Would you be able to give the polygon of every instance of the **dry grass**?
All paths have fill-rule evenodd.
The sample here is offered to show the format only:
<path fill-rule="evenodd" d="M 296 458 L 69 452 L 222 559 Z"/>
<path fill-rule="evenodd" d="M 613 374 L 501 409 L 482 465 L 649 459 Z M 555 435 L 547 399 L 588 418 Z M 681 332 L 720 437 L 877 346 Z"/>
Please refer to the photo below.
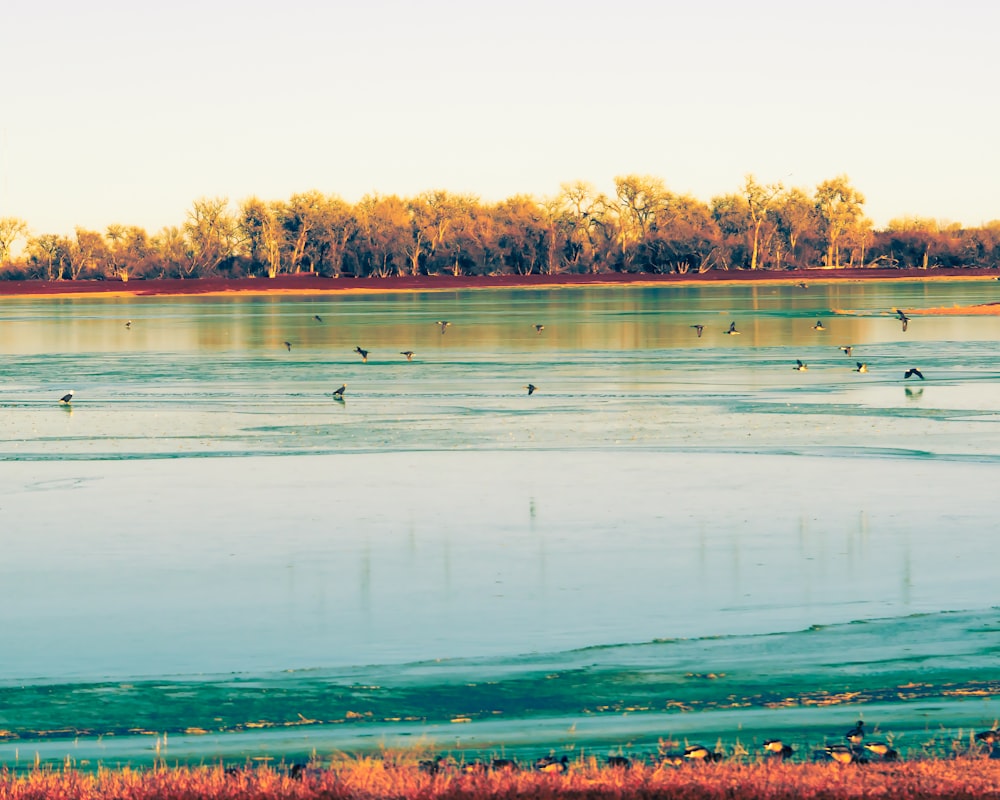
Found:
<path fill-rule="evenodd" d="M 227 770 L 219 767 L 161 767 L 145 771 L 130 769 L 83 772 L 72 769 L 36 770 L 19 775 L 0 772 L 0 800 L 94 800 L 105 797 L 120 800 L 256 799 L 403 800 L 469 800 L 481 798 L 552 800 L 596 800 L 606 798 L 675 798 L 679 800 L 734 798 L 780 800 L 787 798 L 860 798 L 879 797 L 915 800 L 922 798 L 980 798 L 1000 796 L 1000 760 L 974 757 L 860 765 L 774 762 L 694 764 L 672 767 L 637 765 L 630 768 L 607 768 L 593 759 L 577 760 L 565 774 L 545 774 L 531 770 L 463 772 L 457 765 L 434 774 L 421 770 L 414 758 L 388 756 L 384 758 L 341 759 L 325 765 L 311 765 L 300 771 L 268 767 Z"/>

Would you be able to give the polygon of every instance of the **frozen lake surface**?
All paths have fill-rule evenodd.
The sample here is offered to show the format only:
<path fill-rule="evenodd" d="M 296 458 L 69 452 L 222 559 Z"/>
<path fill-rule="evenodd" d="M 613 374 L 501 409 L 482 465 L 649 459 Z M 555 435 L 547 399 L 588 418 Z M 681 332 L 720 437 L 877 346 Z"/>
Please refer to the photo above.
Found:
<path fill-rule="evenodd" d="M 997 283 L 608 288 L 295 298 L 0 299 L 0 580 L 6 591 L 0 666 L 0 761 L 16 763 L 35 751 L 50 759 L 137 760 L 150 757 L 149 733 L 170 733 L 174 759 L 360 749 L 415 736 L 439 747 L 470 749 L 647 745 L 668 732 L 785 731 L 811 740 L 869 710 L 900 734 L 932 726 L 989 726 L 999 712 L 991 679 L 1000 630 L 990 492 L 1000 457 L 1000 325 L 994 317 L 918 317 L 904 331 L 889 309 L 965 305 L 996 300 Z M 902 379 L 916 365 L 927 379 Z M 821 691 L 845 699 L 816 703 Z M 74 388 L 71 407 L 56 401 Z M 345 401 L 330 397 L 345 382 Z"/>

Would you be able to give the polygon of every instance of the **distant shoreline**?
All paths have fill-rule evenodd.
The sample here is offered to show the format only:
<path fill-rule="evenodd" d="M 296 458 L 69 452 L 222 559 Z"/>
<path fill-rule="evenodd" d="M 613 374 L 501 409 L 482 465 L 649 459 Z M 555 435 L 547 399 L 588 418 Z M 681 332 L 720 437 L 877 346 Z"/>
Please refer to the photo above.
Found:
<path fill-rule="evenodd" d="M 699 274 L 584 274 L 476 276 L 431 276 L 376 278 L 327 278 L 309 274 L 279 276 L 275 278 L 216 278 L 115 281 L 41 281 L 0 281 L 0 297 L 152 296 L 297 295 L 453 291 L 477 289 L 539 289 L 598 286 L 687 286 L 766 283 L 771 285 L 874 281 L 918 281 L 997 280 L 1000 271 L 989 269 L 938 270 L 814 269 L 783 271 L 711 271 Z"/>

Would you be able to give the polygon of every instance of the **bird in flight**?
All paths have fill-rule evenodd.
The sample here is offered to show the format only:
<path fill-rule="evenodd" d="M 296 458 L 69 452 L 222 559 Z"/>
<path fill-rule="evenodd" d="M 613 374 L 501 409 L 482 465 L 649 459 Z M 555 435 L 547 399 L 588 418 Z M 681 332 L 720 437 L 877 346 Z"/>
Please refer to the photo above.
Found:
<path fill-rule="evenodd" d="M 867 373 L 868 369 L 866 363 L 860 362 L 856 362 L 857 367 L 854 371 L 861 373 Z"/>
<path fill-rule="evenodd" d="M 796 359 L 796 366 L 792 368 L 798 371 L 806 371 L 808 368 L 806 364 L 801 361 L 802 360 Z"/>
<path fill-rule="evenodd" d="M 843 351 L 845 355 L 849 356 L 851 355 L 853 350 L 853 346 L 840 346 L 840 348 L 839 349 Z"/>
<path fill-rule="evenodd" d="M 817 320 L 816 324 L 812 327 L 813 329 L 818 331 L 822 331 L 826 329 L 821 320 Z"/>
<path fill-rule="evenodd" d="M 361 355 L 363 363 L 367 362 L 368 355 L 368 351 L 363 349 L 359 346 L 356 345 L 355 352 Z"/>
<path fill-rule="evenodd" d="M 541 334 L 541 333 L 545 328 L 544 324 L 536 324 L 535 323 L 534 328 L 537 334 Z"/>
<path fill-rule="evenodd" d="M 59 399 L 59 403 L 66 405 L 70 404 L 74 395 L 74 390 L 70 390 L 70 391 Z"/>
<path fill-rule="evenodd" d="M 411 361 L 414 354 L 414 353 L 415 352 L 407 350 L 409 351 L 401 351 L 401 353 L 400 354 L 405 356 L 407 361 Z"/>
<path fill-rule="evenodd" d="M 314 316 L 314 320 L 318 321 L 316 322 L 321 322 L 323 321 L 321 317 L 317 314 L 315 315 Z"/>
<path fill-rule="evenodd" d="M 131 329 L 132 325 L 132 321 L 130 319 L 126 321 L 125 326 L 127 329 Z"/>
<path fill-rule="evenodd" d="M 695 329 L 697 337 L 701 337 L 703 333 L 704 326 L 700 324 L 690 325 L 691 328 Z"/>
<path fill-rule="evenodd" d="M 534 393 L 537 389 L 538 387 L 534 386 L 533 384 L 529 383 L 528 385 L 524 387 L 526 389 L 529 396 Z"/>
<path fill-rule="evenodd" d="M 291 349 L 291 344 L 289 341 L 285 341 L 284 344 L 286 347 L 289 352 Z"/>
<path fill-rule="evenodd" d="M 446 332 L 447 327 L 451 326 L 451 322 L 443 320 L 440 320 L 435 323 L 440 327 L 440 331 L 442 335 Z"/>
<path fill-rule="evenodd" d="M 918 368 L 908 368 L 904 374 L 904 379 L 908 379 L 912 376 L 916 376 L 921 380 L 926 380 Z"/>
<path fill-rule="evenodd" d="M 343 400 L 343 396 L 346 389 L 346 383 L 345 383 L 334 391 L 332 396 L 336 400 Z"/>
<path fill-rule="evenodd" d="M 906 332 L 908 327 L 909 317 L 900 309 L 894 309 L 897 318 L 901 321 L 902 325 L 902 331 Z"/>
<path fill-rule="evenodd" d="M 728 329 L 724 333 L 728 335 L 739 335 L 740 333 L 736 328 L 735 321 L 733 321 Z"/>

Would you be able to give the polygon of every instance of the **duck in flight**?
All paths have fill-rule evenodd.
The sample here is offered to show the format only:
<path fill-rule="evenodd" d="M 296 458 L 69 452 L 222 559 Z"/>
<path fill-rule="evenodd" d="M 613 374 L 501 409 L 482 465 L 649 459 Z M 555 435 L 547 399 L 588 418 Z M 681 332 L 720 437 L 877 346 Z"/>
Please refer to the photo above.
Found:
<path fill-rule="evenodd" d="M 797 371 L 807 371 L 808 366 L 799 359 L 796 360 L 796 366 L 792 368 Z"/>
<path fill-rule="evenodd" d="M 132 325 L 132 319 L 131 321 L 130 319 L 126 321 L 125 326 L 127 329 L 131 329 Z"/>
<path fill-rule="evenodd" d="M 367 362 L 368 355 L 368 351 L 363 349 L 359 346 L 356 345 L 355 352 L 361 355 L 363 363 Z"/>
<path fill-rule="evenodd" d="M 536 324 L 535 323 L 534 328 L 537 334 L 541 334 L 544 329 L 545 329 L 545 325 L 543 324 Z"/>
<path fill-rule="evenodd" d="M 411 361 L 414 354 L 414 353 L 415 352 L 407 350 L 409 351 L 401 351 L 401 353 L 400 354 L 405 356 L 407 361 Z"/>
<path fill-rule="evenodd" d="M 915 376 L 921 380 L 925 380 L 925 378 L 922 374 L 919 369 L 915 368 L 908 368 L 904 374 L 904 379 L 908 379 L 912 376 Z"/>
<path fill-rule="evenodd" d="M 334 391 L 332 395 L 335 400 L 342 400 L 344 399 L 343 395 L 346 390 L 346 382 L 339 387 L 339 388 Z"/>
<path fill-rule="evenodd" d="M 288 341 L 284 341 L 284 344 L 289 352 L 290 352 L 291 348 L 291 343 Z"/>
<path fill-rule="evenodd" d="M 65 405 L 69 405 L 71 402 L 74 395 L 74 390 L 70 390 L 70 391 L 59 399 L 59 403 Z"/>
<path fill-rule="evenodd" d="M 813 330 L 821 331 L 826 330 L 826 329 L 821 320 L 817 320 L 816 325 L 812 326 Z"/>
<path fill-rule="evenodd" d="M 451 326 L 451 322 L 444 320 L 440 320 L 435 323 L 440 327 L 440 331 L 442 335 L 446 332 L 447 327 Z"/>
<path fill-rule="evenodd" d="M 314 320 L 318 321 L 316 322 L 321 322 L 323 321 L 321 317 L 317 314 L 315 315 L 314 316 Z"/>
<path fill-rule="evenodd" d="M 907 331 L 908 323 L 910 318 L 900 309 L 894 309 L 897 318 L 901 321 L 902 325 L 902 331 L 905 332 Z"/>
<path fill-rule="evenodd" d="M 728 329 L 724 333 L 728 335 L 739 335 L 740 333 L 736 328 L 735 321 L 733 321 Z"/>
<path fill-rule="evenodd" d="M 840 346 L 840 350 L 844 352 L 844 355 L 851 356 L 853 350 L 853 346 Z"/>
<path fill-rule="evenodd" d="M 861 373 L 867 373 L 868 371 L 867 364 L 862 362 L 856 362 L 857 366 L 854 371 Z"/>
<path fill-rule="evenodd" d="M 691 328 L 695 329 L 697 337 L 702 337 L 704 326 L 700 324 L 690 325 Z"/>
<path fill-rule="evenodd" d="M 528 385 L 524 387 L 526 389 L 529 396 L 534 393 L 537 389 L 538 387 L 530 383 Z"/>

